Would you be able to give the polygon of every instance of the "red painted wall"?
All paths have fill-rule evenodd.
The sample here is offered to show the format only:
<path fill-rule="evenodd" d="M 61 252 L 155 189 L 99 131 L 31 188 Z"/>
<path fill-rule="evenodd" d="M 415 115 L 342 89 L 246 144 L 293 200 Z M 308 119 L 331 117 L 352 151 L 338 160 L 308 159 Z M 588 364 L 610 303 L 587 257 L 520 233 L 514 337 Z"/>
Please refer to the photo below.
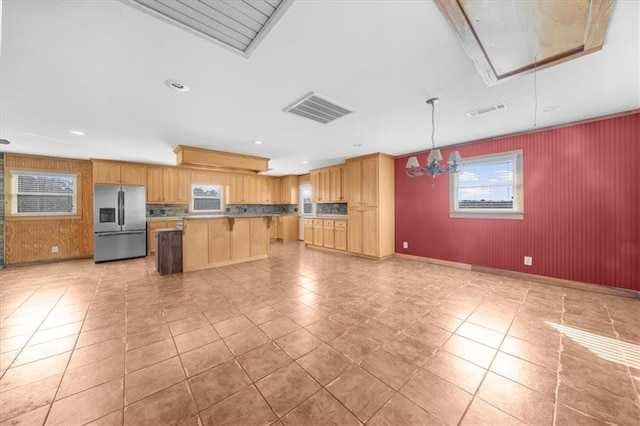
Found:
<path fill-rule="evenodd" d="M 640 291 L 640 113 L 632 115 L 457 147 L 463 158 L 518 149 L 523 149 L 524 187 L 524 220 L 449 218 L 449 176 L 435 177 L 436 186 L 432 187 L 430 177 L 410 178 L 404 173 L 407 157 L 395 159 L 396 252 L 470 264 Z M 533 256 L 533 266 L 523 266 L 523 256 Z M 409 249 L 402 249 L 402 241 L 409 241 Z M 427 153 L 417 156 L 424 165 Z M 449 150 L 442 150 L 443 158 L 447 159 Z"/>

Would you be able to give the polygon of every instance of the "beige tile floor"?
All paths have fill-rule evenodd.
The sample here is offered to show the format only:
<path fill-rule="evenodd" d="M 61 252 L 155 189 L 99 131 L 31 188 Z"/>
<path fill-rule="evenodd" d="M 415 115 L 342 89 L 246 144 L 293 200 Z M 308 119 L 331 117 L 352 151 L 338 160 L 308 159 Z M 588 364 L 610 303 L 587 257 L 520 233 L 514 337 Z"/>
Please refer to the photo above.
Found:
<path fill-rule="evenodd" d="M 376 261 L 307 249 L 300 243 L 272 244 L 269 259 L 195 273 L 158 277 L 151 258 L 99 264 L 84 260 L 25 267 L 12 267 L 1 271 L 0 422 L 4 424 L 197 425 L 433 424 L 466 425 L 528 424 L 541 425 L 640 424 L 640 301 L 545 285 L 399 259 Z"/>

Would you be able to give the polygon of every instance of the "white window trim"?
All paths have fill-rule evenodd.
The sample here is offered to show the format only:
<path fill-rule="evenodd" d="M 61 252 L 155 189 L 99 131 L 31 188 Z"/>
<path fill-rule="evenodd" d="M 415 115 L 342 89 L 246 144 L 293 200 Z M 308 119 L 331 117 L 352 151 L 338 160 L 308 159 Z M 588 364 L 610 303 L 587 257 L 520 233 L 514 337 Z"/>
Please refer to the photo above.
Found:
<path fill-rule="evenodd" d="M 195 183 L 191 185 L 191 196 L 190 211 L 193 212 L 203 213 L 212 212 L 210 213 L 219 212 L 225 212 L 225 203 L 224 192 L 225 188 L 224 185 L 218 184 L 213 184 Z M 195 204 L 194 189 L 199 186 L 212 187 L 216 187 L 220 188 L 220 209 L 208 210 L 195 210 Z M 205 198 L 216 199 L 216 197 L 196 197 L 199 198 Z"/>
<path fill-rule="evenodd" d="M 471 218 L 494 219 L 511 219 L 520 220 L 524 219 L 523 168 L 523 150 L 512 151 L 466 158 L 464 160 L 464 164 L 484 163 L 488 163 L 504 161 L 514 161 L 515 166 L 514 175 L 514 199 L 513 208 L 508 210 L 500 209 L 470 209 L 458 210 L 457 203 L 458 173 L 450 174 L 450 189 L 449 194 L 450 206 L 449 217 L 454 218 Z"/>
<path fill-rule="evenodd" d="M 11 181 L 10 185 L 11 187 L 11 206 L 10 215 L 14 217 L 60 217 L 79 216 L 79 189 L 80 181 L 78 173 L 63 173 L 34 170 L 12 170 L 9 172 Z M 17 211 L 18 207 L 18 175 L 58 176 L 73 179 L 73 192 L 72 196 L 73 202 L 73 208 L 72 212 L 27 212 L 21 213 Z M 30 195 L 37 195 L 37 193 L 30 193 Z"/>

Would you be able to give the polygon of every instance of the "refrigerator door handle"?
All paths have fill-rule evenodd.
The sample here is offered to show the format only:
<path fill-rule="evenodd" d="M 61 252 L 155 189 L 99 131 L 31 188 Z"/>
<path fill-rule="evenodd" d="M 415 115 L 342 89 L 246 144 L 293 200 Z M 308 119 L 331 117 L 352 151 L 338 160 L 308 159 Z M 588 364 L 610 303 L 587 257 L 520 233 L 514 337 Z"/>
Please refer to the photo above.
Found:
<path fill-rule="evenodd" d="M 142 234 L 146 232 L 144 231 L 135 231 L 131 232 L 124 232 L 110 233 L 106 233 L 96 234 L 97 237 L 107 237 L 125 235 L 133 235 Z"/>
<path fill-rule="evenodd" d="M 121 190 L 121 206 L 122 216 L 122 221 L 121 225 L 124 226 L 125 224 L 125 192 Z"/>

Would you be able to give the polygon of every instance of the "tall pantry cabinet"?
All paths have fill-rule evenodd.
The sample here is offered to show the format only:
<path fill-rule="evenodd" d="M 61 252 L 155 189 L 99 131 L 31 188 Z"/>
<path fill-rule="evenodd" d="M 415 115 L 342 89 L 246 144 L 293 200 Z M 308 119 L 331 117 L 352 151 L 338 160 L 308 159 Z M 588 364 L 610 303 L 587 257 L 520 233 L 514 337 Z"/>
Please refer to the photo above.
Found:
<path fill-rule="evenodd" d="M 393 255 L 395 249 L 394 244 L 394 161 L 392 157 L 385 154 L 380 153 L 347 160 L 346 166 L 347 178 L 346 191 L 348 206 L 348 251 L 355 254 L 375 258 L 383 258 Z"/>

